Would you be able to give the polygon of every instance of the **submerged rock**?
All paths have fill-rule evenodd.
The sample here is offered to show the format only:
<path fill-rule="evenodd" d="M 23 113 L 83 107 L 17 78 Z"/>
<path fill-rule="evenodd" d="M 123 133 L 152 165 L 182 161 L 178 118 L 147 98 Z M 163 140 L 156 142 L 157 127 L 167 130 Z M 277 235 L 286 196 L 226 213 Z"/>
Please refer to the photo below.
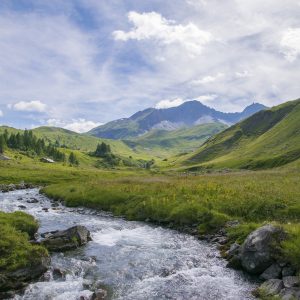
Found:
<path fill-rule="evenodd" d="M 64 251 L 74 249 L 86 244 L 87 242 L 91 240 L 90 233 L 86 227 L 80 225 L 61 231 L 56 231 L 44 233 L 42 236 L 45 237 L 40 243 L 45 246 L 48 250 L 56 252 Z"/>
<path fill-rule="evenodd" d="M 107 299 L 107 291 L 106 291 L 102 289 L 99 289 L 95 291 L 92 295 L 90 299 L 91 300 L 103 300 Z"/>
<path fill-rule="evenodd" d="M 241 248 L 240 254 L 241 264 L 244 270 L 252 274 L 260 274 L 263 272 L 273 264 L 275 259 L 274 256 L 276 253 L 276 247 L 283 238 L 284 237 L 284 233 L 281 228 L 270 225 L 266 225 L 250 233 Z"/>

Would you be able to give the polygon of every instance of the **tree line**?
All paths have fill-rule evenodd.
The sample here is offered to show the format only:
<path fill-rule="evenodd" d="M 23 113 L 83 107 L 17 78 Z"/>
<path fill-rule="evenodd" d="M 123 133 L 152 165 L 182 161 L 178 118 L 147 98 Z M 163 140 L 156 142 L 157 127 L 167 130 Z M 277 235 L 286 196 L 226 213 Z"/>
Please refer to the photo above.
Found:
<path fill-rule="evenodd" d="M 6 129 L 3 134 L 0 134 L 0 154 L 3 154 L 6 148 L 22 151 L 29 153 L 30 152 L 38 156 L 44 155 L 49 157 L 56 161 L 66 161 L 66 154 L 58 150 L 56 146 L 51 143 L 46 144 L 45 139 L 36 137 L 31 130 L 24 130 L 24 132 L 12 133 L 9 134 Z M 68 159 L 70 164 L 78 165 L 79 164 L 75 155 L 72 151 Z"/>

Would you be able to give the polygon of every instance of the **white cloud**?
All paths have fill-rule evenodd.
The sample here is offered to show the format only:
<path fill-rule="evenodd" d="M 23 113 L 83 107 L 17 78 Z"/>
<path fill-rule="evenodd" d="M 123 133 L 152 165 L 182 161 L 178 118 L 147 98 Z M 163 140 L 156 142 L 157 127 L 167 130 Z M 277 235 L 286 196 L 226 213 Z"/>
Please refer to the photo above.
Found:
<path fill-rule="evenodd" d="M 11 106 L 14 110 L 19 111 L 36 112 L 45 112 L 48 106 L 40 101 L 32 101 L 24 102 L 26 101 L 21 101 L 16 103 Z"/>
<path fill-rule="evenodd" d="M 160 14 L 155 12 L 145 13 L 138 13 L 133 11 L 128 14 L 128 19 L 133 25 L 133 29 L 127 32 L 120 30 L 113 32 L 114 39 L 124 41 L 131 40 L 148 40 L 153 39 L 165 45 L 178 44 L 184 47 L 186 51 L 193 55 L 197 55 L 201 53 L 204 46 L 212 41 L 213 37 L 211 33 L 200 29 L 190 21 L 187 25 L 178 24 L 178 26 L 175 21 L 166 19 Z"/>
<path fill-rule="evenodd" d="M 217 98 L 217 95 L 213 94 L 205 94 L 207 95 L 202 95 L 195 98 L 195 100 L 197 100 L 204 103 L 209 102 Z"/>
<path fill-rule="evenodd" d="M 4 115 L 1 109 L 0 111 L 0 117 L 2 117 Z"/>
<path fill-rule="evenodd" d="M 83 133 L 88 131 L 98 126 L 102 125 L 102 123 L 95 122 L 86 120 L 84 118 L 80 118 L 78 119 L 74 119 L 70 122 L 66 122 L 56 119 L 48 119 L 47 122 L 48 126 L 62 127 L 63 128 L 80 133 Z"/>
<path fill-rule="evenodd" d="M 289 28 L 288 30 L 284 32 L 281 39 L 280 44 L 282 48 L 282 52 L 283 52 L 285 57 L 288 61 L 293 62 L 297 57 L 300 53 L 300 28 Z"/>
<path fill-rule="evenodd" d="M 162 100 L 156 104 L 155 108 L 160 109 L 168 108 L 173 107 L 174 107 L 178 106 L 184 103 L 184 100 L 180 98 L 175 98 L 177 99 L 167 100 L 169 99 Z"/>
<path fill-rule="evenodd" d="M 214 76 L 210 75 L 204 77 L 198 80 L 194 80 L 190 83 L 193 85 L 202 85 L 215 82 L 217 80 L 224 76 L 224 75 L 225 74 L 220 72 L 215 75 Z"/>

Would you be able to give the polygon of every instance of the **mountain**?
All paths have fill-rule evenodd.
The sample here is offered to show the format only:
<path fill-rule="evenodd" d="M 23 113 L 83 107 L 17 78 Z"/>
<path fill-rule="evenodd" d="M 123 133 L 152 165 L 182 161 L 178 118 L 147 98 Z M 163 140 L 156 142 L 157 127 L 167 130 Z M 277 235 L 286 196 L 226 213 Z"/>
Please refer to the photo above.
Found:
<path fill-rule="evenodd" d="M 213 167 L 224 167 L 254 169 L 267 168 L 280 166 L 300 159 L 300 99 L 288 102 L 270 109 L 261 111 L 242 121 L 232 126 L 208 140 L 200 149 L 188 157 L 184 163 L 200 166 Z"/>
<path fill-rule="evenodd" d="M 186 127 L 191 127 L 197 125 L 217 122 L 229 125 L 233 124 L 251 115 L 256 112 L 266 108 L 264 105 L 258 103 L 254 103 L 241 112 L 231 113 L 224 113 L 211 108 L 195 100 L 192 101 L 187 101 L 179 106 L 165 109 L 161 109 L 149 108 L 138 112 L 128 118 L 125 118 L 113 121 L 95 128 L 88 132 L 87 134 L 103 138 L 116 139 L 128 139 L 137 137 L 148 132 L 153 129 L 174 130 Z"/>
<path fill-rule="evenodd" d="M 199 148 L 207 139 L 223 130 L 227 128 L 228 126 L 222 123 L 211 123 L 207 124 L 202 124 L 187 128 L 183 128 L 171 131 L 159 129 L 154 129 L 143 135 L 134 139 L 128 140 L 123 140 L 123 142 L 136 151 L 141 151 L 150 153 L 157 157 L 165 157 L 176 154 L 183 153 L 191 152 Z"/>

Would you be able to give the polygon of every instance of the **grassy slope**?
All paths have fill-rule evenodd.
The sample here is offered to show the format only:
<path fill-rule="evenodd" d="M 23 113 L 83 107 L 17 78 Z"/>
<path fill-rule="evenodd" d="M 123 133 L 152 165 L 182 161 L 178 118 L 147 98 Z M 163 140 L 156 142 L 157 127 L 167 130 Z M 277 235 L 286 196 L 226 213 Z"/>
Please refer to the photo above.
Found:
<path fill-rule="evenodd" d="M 131 156 L 137 159 L 151 159 L 153 156 L 141 151 L 134 151 L 123 142 L 116 140 L 102 139 L 82 134 L 79 134 L 75 132 L 61 128 L 53 127 L 45 127 L 47 126 L 33 129 L 34 134 L 38 137 L 43 138 L 48 141 L 53 143 L 57 140 L 62 145 L 66 145 L 68 148 L 80 150 L 82 152 L 87 152 L 94 151 L 96 148 L 98 143 L 104 142 L 110 145 L 113 152 L 118 155 L 126 157 Z M 12 132 L 16 133 L 22 131 L 11 127 L 0 126 L 0 134 L 6 129 L 11 133 Z"/>
<path fill-rule="evenodd" d="M 212 138 L 200 148 L 197 152 L 190 156 L 185 158 L 186 163 L 206 166 L 240 168 L 250 168 L 255 169 L 279 166 L 296 160 L 300 158 L 300 100 L 285 103 L 279 106 L 273 107 L 272 109 L 260 112 L 245 120 L 231 127 Z"/>
<path fill-rule="evenodd" d="M 158 157 L 164 157 L 177 154 L 179 153 L 190 152 L 196 149 L 204 143 L 208 138 L 225 129 L 227 126 L 221 123 L 212 123 L 210 124 L 204 124 L 196 126 L 189 128 L 185 128 L 177 130 L 172 131 L 160 130 L 154 130 L 147 133 L 135 139 L 124 141 L 127 145 L 138 151 L 143 151 Z"/>

